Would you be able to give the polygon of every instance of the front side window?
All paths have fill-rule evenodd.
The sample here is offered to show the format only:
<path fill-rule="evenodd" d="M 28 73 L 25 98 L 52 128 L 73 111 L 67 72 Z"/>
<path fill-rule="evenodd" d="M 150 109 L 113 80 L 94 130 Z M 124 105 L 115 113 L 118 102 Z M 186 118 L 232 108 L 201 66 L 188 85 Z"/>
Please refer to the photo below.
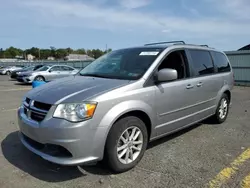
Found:
<path fill-rule="evenodd" d="M 38 65 L 34 67 L 34 71 L 38 70 L 39 68 L 44 67 L 42 65 Z"/>
<path fill-rule="evenodd" d="M 226 72 L 230 72 L 231 70 L 229 62 L 225 55 L 219 52 L 212 52 L 213 60 L 214 58 L 215 67 L 218 73 L 219 71 L 219 73 Z"/>
<path fill-rule="evenodd" d="M 155 48 L 133 48 L 131 49 L 125 49 L 113 51 L 99 58 L 82 70 L 79 74 L 83 76 L 90 76 L 107 78 L 114 79 L 133 80 L 137 80 L 143 76 L 144 74 L 159 55 L 163 49 Z"/>
<path fill-rule="evenodd" d="M 214 68 L 210 53 L 208 51 L 202 50 L 189 50 L 192 60 L 194 75 L 195 76 L 201 76 L 214 73 Z"/>
<path fill-rule="evenodd" d="M 168 68 L 173 69 L 177 71 L 178 79 L 183 79 L 188 77 L 189 76 L 188 67 L 187 59 L 186 54 L 184 50 L 179 50 L 177 51 L 171 52 L 163 61 L 158 68 L 158 71 L 162 69 Z"/>
<path fill-rule="evenodd" d="M 56 71 L 61 71 L 63 69 L 59 66 L 55 66 L 51 68 L 50 71 L 53 71 L 51 72 Z"/>
<path fill-rule="evenodd" d="M 66 66 L 62 66 L 61 69 L 62 67 L 62 71 L 73 71 L 74 69 L 70 67 Z"/>
<path fill-rule="evenodd" d="M 38 69 L 36 70 L 39 71 L 46 71 L 50 68 L 48 66 L 44 66 Z"/>

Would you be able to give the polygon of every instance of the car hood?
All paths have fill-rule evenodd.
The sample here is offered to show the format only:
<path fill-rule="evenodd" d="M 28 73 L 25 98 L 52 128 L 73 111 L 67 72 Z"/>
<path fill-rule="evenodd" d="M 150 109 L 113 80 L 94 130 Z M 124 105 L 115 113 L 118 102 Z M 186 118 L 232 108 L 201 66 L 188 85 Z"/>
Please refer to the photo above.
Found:
<path fill-rule="evenodd" d="M 28 71 L 24 70 L 20 69 L 22 70 L 15 70 L 11 72 L 13 73 L 22 72 L 26 72 Z"/>
<path fill-rule="evenodd" d="M 121 80 L 109 79 L 89 77 L 77 76 L 68 77 L 56 80 L 50 82 L 33 89 L 25 95 L 32 100 L 38 101 L 44 103 L 52 104 L 67 103 L 79 102 L 81 101 L 88 100 L 93 97 L 101 94 L 110 90 L 121 87 L 130 83 L 130 81 L 126 80 Z"/>
<path fill-rule="evenodd" d="M 23 71 L 18 75 L 23 75 L 21 76 L 25 75 L 29 75 L 35 72 L 33 71 Z"/>

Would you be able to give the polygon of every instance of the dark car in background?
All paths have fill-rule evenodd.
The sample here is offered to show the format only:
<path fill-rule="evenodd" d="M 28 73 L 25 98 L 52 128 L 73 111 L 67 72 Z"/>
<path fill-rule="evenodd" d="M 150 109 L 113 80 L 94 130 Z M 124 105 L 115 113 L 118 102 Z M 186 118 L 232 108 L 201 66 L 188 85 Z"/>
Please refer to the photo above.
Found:
<path fill-rule="evenodd" d="M 12 72 L 10 76 L 12 79 L 16 79 L 19 73 L 23 72 L 34 71 L 35 71 L 40 68 L 44 66 L 42 65 L 31 65 L 33 66 L 24 67 L 24 68 L 20 70 L 12 71 Z"/>

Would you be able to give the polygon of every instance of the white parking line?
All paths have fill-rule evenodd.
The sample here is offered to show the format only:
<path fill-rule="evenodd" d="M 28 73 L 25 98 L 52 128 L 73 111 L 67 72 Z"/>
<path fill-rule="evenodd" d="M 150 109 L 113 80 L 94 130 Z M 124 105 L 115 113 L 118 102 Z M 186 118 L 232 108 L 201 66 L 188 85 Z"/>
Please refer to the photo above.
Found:
<path fill-rule="evenodd" d="M 6 112 L 17 111 L 19 109 L 17 108 L 13 109 L 2 110 L 1 112 Z"/>
<path fill-rule="evenodd" d="M 15 89 L 12 89 L 0 90 L 0 93 L 2 90 L 2 92 L 15 91 L 22 91 L 31 90 L 31 88 L 19 88 Z"/>

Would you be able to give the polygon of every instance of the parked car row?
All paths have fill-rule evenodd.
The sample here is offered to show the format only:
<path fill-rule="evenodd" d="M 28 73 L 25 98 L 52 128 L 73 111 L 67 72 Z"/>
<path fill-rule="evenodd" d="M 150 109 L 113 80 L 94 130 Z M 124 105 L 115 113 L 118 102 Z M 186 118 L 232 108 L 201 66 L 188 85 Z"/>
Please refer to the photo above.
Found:
<path fill-rule="evenodd" d="M 34 81 L 44 81 L 46 82 L 51 81 L 55 79 L 61 78 L 76 74 L 80 71 L 79 70 L 67 65 L 32 65 L 25 67 L 11 66 L 0 69 L 0 74 L 5 75 L 9 75 L 11 79 L 15 79 L 19 82 L 27 83 L 31 83 Z"/>
<path fill-rule="evenodd" d="M 0 70 L 0 75 L 10 75 L 11 73 L 11 72 L 23 69 L 25 67 L 21 66 L 8 66 L 6 67 L 2 67 Z"/>

